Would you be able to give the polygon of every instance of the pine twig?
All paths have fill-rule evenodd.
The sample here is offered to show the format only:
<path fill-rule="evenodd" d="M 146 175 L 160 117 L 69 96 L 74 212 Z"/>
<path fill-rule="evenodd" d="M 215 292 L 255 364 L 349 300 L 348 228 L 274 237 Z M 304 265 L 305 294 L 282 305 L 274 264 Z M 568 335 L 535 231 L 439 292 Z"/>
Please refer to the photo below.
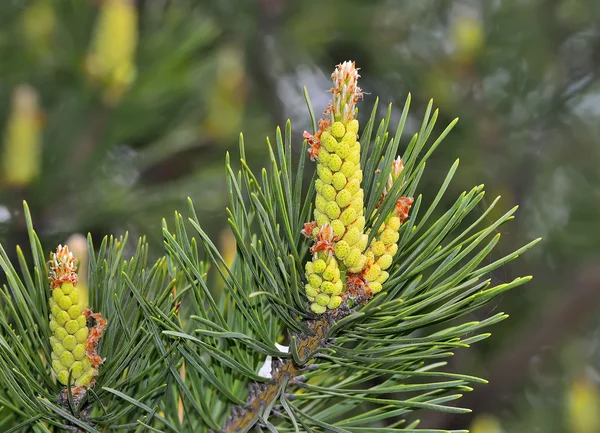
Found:
<path fill-rule="evenodd" d="M 271 406 L 285 388 L 288 383 L 294 383 L 294 379 L 298 379 L 307 367 L 296 364 L 293 358 L 284 360 L 274 360 L 272 366 L 272 379 L 269 383 L 263 384 L 252 383 L 249 387 L 249 395 L 245 406 L 236 406 L 232 408 L 231 414 L 220 433 L 234 433 L 247 430 L 258 421 L 261 410 L 266 407 Z M 308 321 L 307 325 L 312 334 L 297 335 L 297 352 L 304 360 L 308 361 L 318 349 L 327 346 L 328 340 L 327 333 L 333 324 L 353 312 L 346 306 L 342 306 L 336 310 L 320 315 L 318 319 Z"/>

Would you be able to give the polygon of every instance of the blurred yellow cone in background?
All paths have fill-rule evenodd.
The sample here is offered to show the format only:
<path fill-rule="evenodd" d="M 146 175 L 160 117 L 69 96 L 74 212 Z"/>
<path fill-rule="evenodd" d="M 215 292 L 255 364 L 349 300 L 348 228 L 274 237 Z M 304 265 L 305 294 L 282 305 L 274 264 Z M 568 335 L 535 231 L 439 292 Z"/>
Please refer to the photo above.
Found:
<path fill-rule="evenodd" d="M 567 424 L 569 433 L 596 433 L 600 431 L 600 394 L 597 387 L 590 381 L 585 378 L 579 378 L 574 380 L 569 389 L 566 396 Z"/>
<path fill-rule="evenodd" d="M 4 134 L 4 147 L 2 157 L 2 180 L 10 185 L 17 186 L 26 186 L 39 176 L 41 163 L 41 145 L 42 141 L 41 134 L 41 112 L 39 106 L 39 97 L 37 91 L 31 86 L 24 84 L 19 86 L 14 90 L 10 117 L 6 124 Z"/>

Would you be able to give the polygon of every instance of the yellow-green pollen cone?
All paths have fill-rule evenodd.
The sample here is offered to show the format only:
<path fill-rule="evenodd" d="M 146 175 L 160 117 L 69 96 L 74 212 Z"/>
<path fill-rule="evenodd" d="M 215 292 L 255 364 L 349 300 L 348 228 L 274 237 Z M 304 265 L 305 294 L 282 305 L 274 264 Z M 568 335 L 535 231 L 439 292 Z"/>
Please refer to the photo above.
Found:
<path fill-rule="evenodd" d="M 343 285 L 340 268 L 338 262 L 333 254 L 333 234 L 332 229 L 329 223 L 325 223 L 321 228 L 318 235 L 319 239 L 311 250 L 314 254 L 312 260 L 306 263 L 305 268 L 306 275 L 308 282 L 305 286 L 305 290 L 307 297 L 311 303 L 311 310 L 317 314 L 321 314 L 328 310 L 336 309 L 342 302 L 341 294 L 343 290 Z"/>
<path fill-rule="evenodd" d="M 13 93 L 11 114 L 4 129 L 2 157 L 0 159 L 1 164 L 0 179 L 10 185 L 19 186 L 28 185 L 38 177 L 41 169 L 42 123 L 42 112 L 39 105 L 39 96 L 37 91 L 29 85 L 19 85 Z"/>
<path fill-rule="evenodd" d="M 320 130 L 313 136 L 305 132 L 305 136 L 310 144 L 310 158 L 317 161 L 316 197 L 314 214 L 315 222 L 306 226 L 304 232 L 307 236 L 315 238 L 315 245 L 311 250 L 314 254 L 312 263 L 307 264 L 306 277 L 309 282 L 306 286 L 307 297 L 312 302 L 311 310 L 316 313 L 321 313 L 338 307 L 342 301 L 340 295 L 343 290 L 343 281 L 327 280 L 324 288 L 318 284 L 319 273 L 313 271 L 315 263 L 326 263 L 327 268 L 336 268 L 339 272 L 347 270 L 354 272 L 360 272 L 366 264 L 366 258 L 362 252 L 367 246 L 368 239 L 364 232 L 365 221 L 364 212 L 364 193 L 361 187 L 362 175 L 360 164 L 360 144 L 357 139 L 359 124 L 355 117 L 355 106 L 362 94 L 357 82 L 359 75 L 353 62 L 344 62 L 336 67 L 332 75 L 333 85 L 331 92 L 334 99 L 325 112 L 325 118 L 319 121 Z"/>
<path fill-rule="evenodd" d="M 413 202 L 413 198 L 407 197 L 400 197 L 397 202 L 393 210 L 378 229 L 378 232 L 365 252 L 367 260 L 365 268 L 361 271 L 360 276 L 365 285 L 364 289 L 366 296 L 372 296 L 382 290 L 382 285 L 389 277 L 388 270 L 392 264 L 393 258 L 398 250 L 399 230 L 402 223 L 407 219 L 411 206 Z M 402 182 L 401 176 L 403 169 L 403 162 L 399 156 L 392 164 L 386 187 L 384 189 L 384 197 L 396 182 Z"/>
<path fill-rule="evenodd" d="M 104 0 L 101 4 L 92 44 L 86 63 L 87 72 L 94 80 L 100 82 L 104 85 L 106 103 L 116 104 L 134 81 L 136 76 L 135 55 L 138 42 L 138 13 L 134 0 Z"/>
<path fill-rule="evenodd" d="M 90 338 L 90 330 L 87 324 L 87 320 L 90 313 L 80 300 L 78 292 L 75 287 L 78 281 L 76 270 L 77 261 L 67 247 L 59 246 L 55 253 L 51 255 L 49 275 L 51 290 L 51 296 L 49 301 L 50 313 L 50 328 L 52 332 L 50 339 L 52 350 L 52 370 L 58 381 L 64 386 L 92 386 L 97 372 L 98 361 L 93 358 L 98 340 Z M 71 375 L 71 383 L 69 383 L 69 375 Z M 98 330 L 94 329 L 97 335 Z"/>
<path fill-rule="evenodd" d="M 306 280 L 305 290 L 312 312 L 321 314 L 339 307 L 346 297 L 364 302 L 382 290 L 382 285 L 389 277 L 388 269 L 392 266 L 393 258 L 398 249 L 399 229 L 408 216 L 413 198 L 401 197 L 397 202 L 395 208 L 386 218 L 368 248 L 368 235 L 365 231 L 364 194 L 361 186 L 362 178 L 360 146 L 358 139 L 358 122 L 354 117 L 356 104 L 362 93 L 357 85 L 358 73 L 353 62 L 345 62 L 337 66 L 332 76 L 335 85 L 331 90 L 334 99 L 325 112 L 326 117 L 319 121 L 319 130 L 314 136 L 305 131 L 304 135 L 310 145 L 309 154 L 312 160 L 317 160 L 317 179 L 315 183 L 316 194 L 314 215 L 315 221 L 306 224 L 301 233 L 314 240 L 312 260 L 307 263 L 305 268 Z M 384 197 L 396 182 L 403 182 L 402 176 L 403 166 L 402 161 L 399 157 L 392 165 L 384 192 Z"/>

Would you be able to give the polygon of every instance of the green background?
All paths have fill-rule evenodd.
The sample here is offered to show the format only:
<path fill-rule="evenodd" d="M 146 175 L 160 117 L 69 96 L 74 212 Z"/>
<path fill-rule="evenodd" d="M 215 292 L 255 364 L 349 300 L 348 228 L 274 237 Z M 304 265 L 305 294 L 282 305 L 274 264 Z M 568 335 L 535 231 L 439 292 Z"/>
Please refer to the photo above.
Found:
<path fill-rule="evenodd" d="M 450 369 L 488 378 L 491 384 L 478 387 L 461 401 L 478 415 L 474 428 L 480 431 L 590 433 L 600 431 L 591 414 L 600 411 L 600 320 L 600 85 L 600 2 L 593 0 L 483 0 L 479 1 L 291 0 L 148 0 L 135 2 L 139 13 L 136 80 L 117 106 L 105 107 L 99 90 L 86 75 L 85 64 L 100 1 L 66 0 L 28 2 L 13 0 L 0 2 L 0 126 L 8 122 L 14 88 L 26 82 L 38 91 L 42 115 L 42 162 L 37 179 L 25 185 L 0 185 L 0 242 L 10 251 L 27 243 L 21 201 L 27 199 L 44 246 L 60 243 L 74 233 L 90 233 L 97 239 L 106 234 L 146 235 L 157 252 L 161 244 L 161 219 L 186 206 L 186 196 L 193 197 L 205 227 L 225 250 L 232 245 L 226 234 L 224 159 L 228 149 L 236 159 L 238 133 L 243 130 L 249 159 L 257 167 L 266 163 L 265 138 L 290 117 L 299 153 L 303 129 L 310 129 L 302 91 L 306 86 L 317 114 L 328 104 L 329 72 L 342 60 L 355 60 L 363 77 L 361 85 L 365 94 L 360 118 L 364 118 L 378 95 L 382 111 L 390 101 L 399 111 L 409 91 L 413 102 L 405 136 L 415 133 L 430 97 L 440 109 L 439 132 L 456 116 L 461 120 L 433 157 L 420 187 L 425 200 L 431 200 L 455 158 L 462 160 L 447 199 L 484 182 L 489 196 L 504 196 L 499 212 L 521 204 L 516 221 L 500 229 L 504 233 L 498 255 L 541 235 L 545 240 L 531 252 L 492 275 L 496 282 L 508 282 L 518 275 L 535 275 L 531 283 L 510 293 L 488 308 L 509 313 L 512 318 L 493 328 L 493 337 L 469 350 L 459 350 L 450 362 Z M 421 413 L 422 427 L 466 429 L 476 416 Z"/>

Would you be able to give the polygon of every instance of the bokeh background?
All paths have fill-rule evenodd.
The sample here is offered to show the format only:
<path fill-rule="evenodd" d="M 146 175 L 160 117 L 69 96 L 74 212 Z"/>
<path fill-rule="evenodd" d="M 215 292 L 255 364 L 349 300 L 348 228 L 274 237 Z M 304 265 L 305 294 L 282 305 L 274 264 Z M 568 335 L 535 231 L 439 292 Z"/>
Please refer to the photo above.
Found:
<path fill-rule="evenodd" d="M 11 252 L 16 244 L 27 244 L 21 201 L 27 200 L 44 246 L 60 243 L 75 233 L 91 233 L 96 240 L 107 234 L 145 235 L 158 252 L 161 247 L 161 219 L 186 206 L 186 196 L 194 198 L 203 224 L 226 251 L 233 247 L 226 233 L 224 158 L 227 150 L 236 158 L 238 135 L 243 130 L 250 161 L 258 167 L 266 163 L 265 138 L 290 117 L 299 149 L 302 131 L 310 126 L 302 91 L 306 85 L 317 114 L 328 104 L 329 73 L 341 60 L 355 60 L 363 76 L 363 119 L 379 94 L 382 110 L 391 102 L 400 110 L 409 91 L 413 100 L 405 138 L 416 131 L 430 97 L 440 109 L 439 131 L 456 116 L 461 120 L 433 157 L 422 183 L 421 193 L 430 200 L 456 157 L 462 162 L 447 198 L 485 182 L 489 201 L 503 195 L 501 211 L 520 204 L 517 220 L 499 229 L 504 235 L 499 251 L 507 252 L 540 235 L 545 239 L 538 247 L 492 277 L 507 282 L 519 275 L 535 275 L 532 283 L 509 294 L 489 308 L 510 313 L 510 319 L 492 329 L 493 337 L 471 349 L 456 352 L 449 369 L 486 377 L 491 382 L 466 395 L 461 404 L 475 409 L 473 415 L 419 413 L 425 427 L 450 429 L 471 428 L 477 433 L 523 432 L 600 433 L 600 28 L 599 0 L 423 0 L 415 1 L 381 0 L 7 0 L 0 2 L 0 123 L 2 131 L 0 161 L 0 242 Z"/>

